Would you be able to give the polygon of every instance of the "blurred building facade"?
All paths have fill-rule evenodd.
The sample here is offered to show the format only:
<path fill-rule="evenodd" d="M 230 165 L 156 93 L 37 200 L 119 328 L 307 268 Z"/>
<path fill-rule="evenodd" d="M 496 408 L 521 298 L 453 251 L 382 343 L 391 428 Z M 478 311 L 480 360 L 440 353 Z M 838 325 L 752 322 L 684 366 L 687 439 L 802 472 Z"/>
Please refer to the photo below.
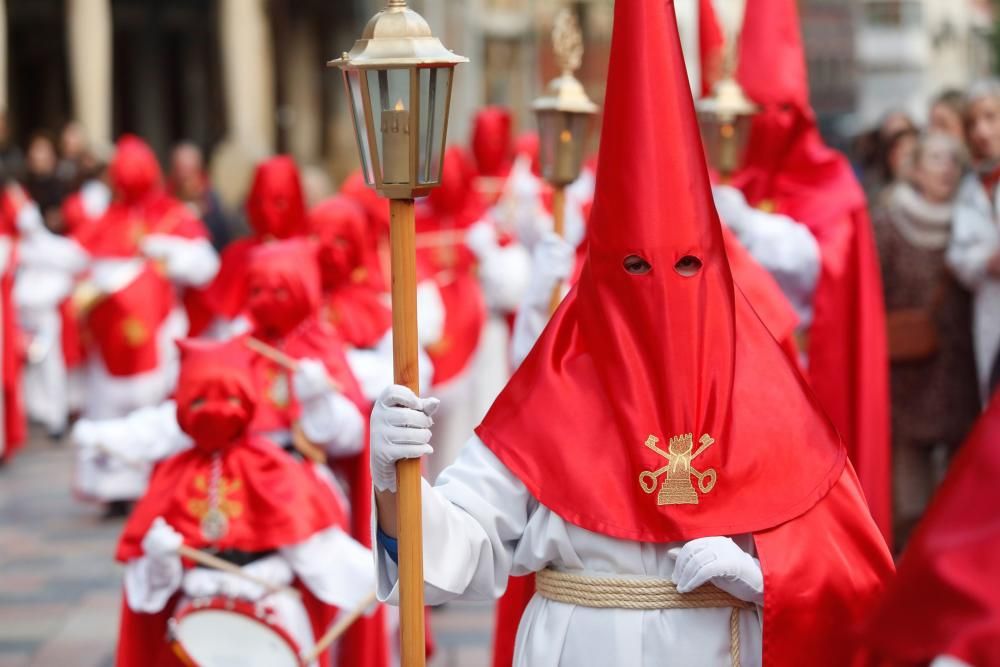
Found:
<path fill-rule="evenodd" d="M 857 110 L 854 124 L 858 127 L 870 126 L 889 110 L 900 109 L 907 111 L 920 122 L 925 119 L 929 100 L 946 88 L 963 88 L 976 79 L 989 75 L 993 68 L 991 35 L 993 28 L 992 10 L 988 0 L 857 0 L 855 8 L 857 67 Z"/>

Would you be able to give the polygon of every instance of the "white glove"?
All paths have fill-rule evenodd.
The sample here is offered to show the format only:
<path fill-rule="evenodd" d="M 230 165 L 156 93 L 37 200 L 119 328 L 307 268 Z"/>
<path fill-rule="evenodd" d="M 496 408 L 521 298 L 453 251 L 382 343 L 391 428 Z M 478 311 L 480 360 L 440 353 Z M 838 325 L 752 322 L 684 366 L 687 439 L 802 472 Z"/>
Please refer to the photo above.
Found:
<path fill-rule="evenodd" d="M 372 412 L 370 437 L 371 447 L 371 469 L 374 487 L 379 491 L 396 492 L 396 464 L 399 460 L 417 458 L 431 454 L 434 449 L 430 446 L 432 418 L 440 403 L 436 398 L 419 398 L 408 388 L 398 385 L 391 385 L 383 391 L 376 402 Z"/>
<path fill-rule="evenodd" d="M 321 361 L 314 359 L 303 359 L 298 362 L 298 367 L 292 378 L 294 392 L 300 402 L 306 403 L 314 399 L 328 394 L 334 391 L 334 385 L 326 370 L 325 366 Z"/>
<path fill-rule="evenodd" d="M 688 593 L 709 582 L 738 599 L 757 604 L 763 604 L 763 575 L 758 561 L 737 546 L 733 540 L 727 537 L 708 537 L 693 540 L 678 548 L 671 549 L 667 554 L 676 558 L 672 579 L 681 593 Z"/>
<path fill-rule="evenodd" d="M 45 229 L 43 217 L 37 204 L 29 201 L 23 205 L 16 215 L 16 226 L 19 232 L 26 236 Z"/>
<path fill-rule="evenodd" d="M 536 245 L 533 253 L 532 268 L 533 273 L 531 294 L 534 299 L 541 298 L 547 307 L 553 290 L 559 285 L 569 279 L 575 264 L 575 251 L 571 245 L 553 232 L 547 232 Z"/>
<path fill-rule="evenodd" d="M 484 221 L 479 221 L 470 227 L 466 234 L 465 241 L 467 246 L 480 261 L 485 256 L 497 249 L 498 245 L 497 233 L 494 227 L 490 222 Z"/>
<path fill-rule="evenodd" d="M 178 551 L 183 543 L 183 537 L 161 517 L 157 517 L 144 537 L 141 546 L 146 555 L 155 559 L 164 559 L 178 555 Z"/>

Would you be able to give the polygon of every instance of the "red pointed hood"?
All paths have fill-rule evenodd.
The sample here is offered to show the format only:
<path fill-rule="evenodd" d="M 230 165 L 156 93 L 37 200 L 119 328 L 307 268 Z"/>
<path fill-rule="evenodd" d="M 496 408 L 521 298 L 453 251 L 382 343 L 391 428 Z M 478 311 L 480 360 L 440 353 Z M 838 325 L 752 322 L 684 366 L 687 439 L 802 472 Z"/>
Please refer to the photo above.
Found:
<path fill-rule="evenodd" d="M 315 243 L 304 239 L 291 239 L 261 245 L 252 249 L 249 256 L 247 279 L 247 307 L 257 327 L 257 334 L 265 338 L 280 338 L 294 329 L 318 310 L 322 298 L 320 270 Z"/>
<path fill-rule="evenodd" d="M 472 139 L 472 149 L 479 175 L 493 177 L 507 176 L 513 161 L 513 121 L 511 111 L 505 107 L 489 106 L 480 110 L 475 117 Z"/>
<path fill-rule="evenodd" d="M 833 180 L 848 193 L 852 205 L 864 205 L 863 195 L 850 170 L 845 170 L 843 157 L 825 145 L 816 125 L 815 115 L 809 101 L 808 79 L 796 0 L 748 0 L 739 47 L 738 80 L 748 96 L 761 107 L 761 112 L 754 118 L 746 151 L 746 162 L 743 169 L 733 177 L 733 184 L 742 189 L 753 206 L 783 194 L 799 199 L 797 210 L 784 212 L 808 223 L 815 216 L 824 217 L 822 213 Z"/>
<path fill-rule="evenodd" d="M 263 238 L 286 239 L 305 234 L 307 229 L 306 209 L 299 171 L 293 159 L 287 156 L 277 156 L 263 162 L 257 167 L 247 202 L 247 213 L 250 224 L 256 235 Z"/>
<path fill-rule="evenodd" d="M 845 453 L 830 425 L 816 407 L 800 376 L 734 285 L 711 192 L 672 3 L 655 0 L 617 1 L 595 200 L 589 224 L 589 253 L 579 282 L 477 431 L 482 439 L 543 504 L 576 525 L 616 538 L 661 542 L 762 530 L 796 517 L 822 499 L 844 470 Z M 651 265 L 645 273 L 628 272 L 637 257 Z M 693 276 L 682 271 L 701 265 Z"/>
<path fill-rule="evenodd" d="M 109 171 L 112 188 L 119 200 L 127 204 L 138 203 L 162 187 L 162 172 L 155 155 L 150 147 L 141 139 L 133 135 L 123 135 L 118 141 L 115 153 L 109 166 Z"/>

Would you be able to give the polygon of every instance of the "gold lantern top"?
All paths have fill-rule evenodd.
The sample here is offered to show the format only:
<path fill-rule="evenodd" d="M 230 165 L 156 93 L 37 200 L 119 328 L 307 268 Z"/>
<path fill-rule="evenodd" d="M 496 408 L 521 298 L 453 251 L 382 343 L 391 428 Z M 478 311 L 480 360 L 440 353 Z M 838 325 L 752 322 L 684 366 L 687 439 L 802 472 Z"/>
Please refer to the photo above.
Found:
<path fill-rule="evenodd" d="M 385 9 L 374 16 L 367 24 L 360 39 L 358 39 L 350 52 L 345 52 L 341 58 L 328 62 L 329 66 L 364 69 L 417 66 L 451 66 L 469 62 L 468 58 L 458 55 L 446 48 L 438 38 L 434 36 L 429 25 L 423 17 L 408 7 L 405 0 L 389 0 Z"/>
<path fill-rule="evenodd" d="M 554 49 L 562 74 L 548 84 L 545 95 L 534 102 L 533 109 L 537 112 L 552 111 L 593 115 L 598 111 L 598 107 L 588 97 L 582 84 L 574 74 L 581 66 L 584 49 L 582 33 L 574 16 L 570 10 L 563 8 L 556 17 L 552 36 Z"/>
<path fill-rule="evenodd" d="M 710 114 L 721 122 L 733 122 L 743 116 L 753 116 L 757 111 L 756 105 L 747 98 L 742 88 L 732 75 L 723 78 L 715 84 L 711 96 L 700 99 L 696 104 L 698 112 L 704 114 Z"/>

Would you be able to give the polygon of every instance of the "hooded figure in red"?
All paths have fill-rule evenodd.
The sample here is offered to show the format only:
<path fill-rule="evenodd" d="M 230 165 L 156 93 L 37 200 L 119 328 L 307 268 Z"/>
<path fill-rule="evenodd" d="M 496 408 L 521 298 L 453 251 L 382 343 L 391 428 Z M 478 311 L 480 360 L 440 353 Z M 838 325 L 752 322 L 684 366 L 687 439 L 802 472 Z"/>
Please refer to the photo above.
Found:
<path fill-rule="evenodd" d="M 276 156 L 258 164 L 246 203 L 246 213 L 252 232 L 251 236 L 232 243 L 223 251 L 219 273 L 207 292 L 206 299 L 209 306 L 218 317 L 231 320 L 240 315 L 243 302 L 247 258 L 253 248 L 270 241 L 283 240 L 304 236 L 308 233 L 305 201 L 298 167 L 290 156 Z"/>
<path fill-rule="evenodd" d="M 417 248 L 418 269 L 423 277 L 433 280 L 438 287 L 445 311 L 443 335 L 441 339 L 426 349 L 434 365 L 433 385 L 441 385 L 461 375 L 469 365 L 476 350 L 486 315 L 485 303 L 475 272 L 475 258 L 462 238 Z M 416 219 L 417 235 L 467 231 L 485 212 L 485 203 L 473 187 L 474 169 L 465 151 L 458 147 L 449 147 L 445 152 L 441 183 L 418 209 Z"/>
<path fill-rule="evenodd" d="M 795 1 L 791 0 L 751 0 L 747 5 L 740 45 L 738 80 L 748 95 L 763 111 L 754 119 L 743 169 L 731 180 L 753 206 L 774 210 L 806 225 L 819 243 L 822 267 L 813 303 L 813 319 L 808 334 L 808 378 L 817 398 L 845 441 L 873 515 L 887 541 L 891 535 L 891 499 L 888 370 L 885 316 L 879 267 L 864 195 L 845 157 L 823 144 L 808 98 L 808 83 Z"/>
<path fill-rule="evenodd" d="M 344 346 L 335 328 L 321 319 L 319 313 L 322 300 L 321 275 L 315 243 L 304 239 L 291 239 L 258 246 L 248 254 L 245 293 L 246 310 L 254 325 L 250 335 L 279 350 L 290 358 L 302 361 L 319 362 L 336 387 L 336 393 L 350 401 L 361 415 L 368 415 L 369 407 L 346 360 Z M 251 362 L 254 381 L 262 394 L 252 428 L 257 433 L 296 432 L 296 426 L 304 431 L 303 419 L 308 408 L 292 389 L 296 373 L 259 354 Z M 350 534 L 361 544 L 370 545 L 371 485 L 367 451 L 367 438 L 361 435 L 359 448 L 348 455 L 333 451 L 326 463 L 349 484 Z M 380 612 L 356 622 L 340 642 L 339 656 L 342 664 L 380 666 L 387 660 L 383 620 Z M 236 340 L 245 346 L 246 336 Z"/>
<path fill-rule="evenodd" d="M 357 348 L 372 348 L 385 336 L 391 325 L 391 313 L 379 290 L 373 285 L 372 278 L 377 271 L 377 260 L 367 240 L 366 229 L 367 223 L 364 211 L 358 204 L 341 194 L 326 200 L 310 211 L 309 218 L 311 229 L 319 244 L 319 257 L 323 288 L 322 318 L 334 327 L 345 344 Z"/>
<path fill-rule="evenodd" d="M 230 343 L 182 342 L 182 363 L 176 396 L 178 425 L 193 441 L 193 447 L 158 465 L 146 495 L 137 506 L 126 525 L 117 550 L 117 560 L 128 565 L 116 666 L 121 667 L 155 667 L 185 665 L 168 641 L 167 622 L 183 597 L 181 572 L 171 572 L 174 593 L 160 601 L 159 609 L 133 610 L 145 606 L 143 592 L 158 588 L 151 574 L 152 558 L 149 537 L 155 530 L 182 538 L 184 545 L 218 553 L 260 554 L 261 559 L 271 552 L 307 542 L 319 533 L 345 525 L 345 512 L 327 486 L 275 446 L 249 433 L 258 398 L 249 369 L 249 352 L 241 345 Z M 315 597 L 301 579 L 302 601 L 310 615 L 314 637 L 324 632 L 335 611 Z M 178 556 L 161 554 L 161 561 Z M 138 581 L 151 577 L 145 586 Z"/>
<path fill-rule="evenodd" d="M 998 392 L 953 463 L 946 478 L 903 555 L 896 578 L 887 589 L 885 597 L 874 613 L 868 635 L 879 665 L 906 667 L 926 664 L 941 655 L 948 655 L 978 667 L 1000 666 L 1000 514 L 1000 494 L 996 482 L 1000 474 L 1000 396 Z"/>
<path fill-rule="evenodd" d="M 142 242 L 147 236 L 164 235 L 190 240 L 207 239 L 207 233 L 202 224 L 183 204 L 169 195 L 164 188 L 162 173 L 155 155 L 150 147 L 141 139 L 132 135 L 124 135 L 118 141 L 114 156 L 108 168 L 114 199 L 102 217 L 84 222 L 75 233 L 75 239 L 95 258 L 125 258 L 137 256 L 143 251 Z"/>
<path fill-rule="evenodd" d="M 506 575 L 519 569 L 602 576 L 623 587 L 636 575 L 671 576 L 683 599 L 682 580 L 713 561 L 679 560 L 702 549 L 737 550 L 748 569 L 746 548 L 756 552 L 761 582 L 762 662 L 769 667 L 849 664 L 854 654 L 855 626 L 893 568 L 889 553 L 869 514 L 844 447 L 799 374 L 732 279 L 719 220 L 715 211 L 671 2 L 628 0 L 616 2 L 606 109 L 587 257 L 580 279 L 491 410 L 457 463 L 424 492 L 425 573 L 428 597 L 502 592 Z M 695 634 L 729 646 L 730 616 L 697 616 L 665 604 L 641 613 L 599 603 L 554 604 L 561 593 L 551 590 L 532 601 L 518 635 L 518 664 L 569 664 L 566 657 L 593 650 L 594 664 L 653 664 L 669 649 L 683 652 L 688 664 L 713 664 Z M 373 472 L 380 505 L 390 501 L 383 462 L 413 454 L 380 425 L 397 417 L 386 397 L 373 413 Z M 426 414 L 435 406 L 407 398 L 395 386 L 395 400 Z M 380 551 L 380 592 L 385 593 L 383 568 L 388 547 Z M 452 559 L 448 572 L 436 562 L 442 558 Z M 725 587 L 727 575 L 706 580 Z"/>
<path fill-rule="evenodd" d="M 0 194 L 0 379 L 3 395 L 0 399 L 0 463 L 10 461 L 27 438 L 27 425 L 22 390 L 23 346 L 22 335 L 19 327 L 13 293 L 17 261 L 16 241 L 18 237 L 16 221 L 19 208 L 24 202 L 22 192 L 10 188 Z"/>

